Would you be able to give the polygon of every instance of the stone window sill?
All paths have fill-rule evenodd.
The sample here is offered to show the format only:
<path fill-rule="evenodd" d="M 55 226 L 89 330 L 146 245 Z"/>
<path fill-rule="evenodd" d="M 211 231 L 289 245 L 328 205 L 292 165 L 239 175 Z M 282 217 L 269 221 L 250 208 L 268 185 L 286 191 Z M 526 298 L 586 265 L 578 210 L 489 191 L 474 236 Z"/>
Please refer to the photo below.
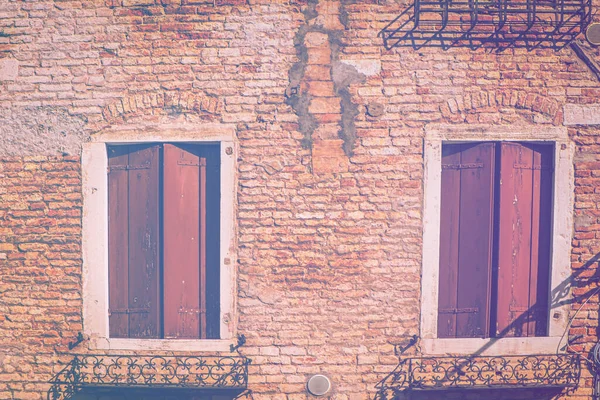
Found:
<path fill-rule="evenodd" d="M 234 341 L 225 339 L 205 339 L 201 340 L 189 339 L 138 339 L 116 338 L 91 338 L 88 346 L 92 350 L 111 350 L 152 351 L 195 351 L 218 352 L 230 352 L 230 346 L 234 344 Z"/>
<path fill-rule="evenodd" d="M 424 355 L 485 355 L 489 356 L 498 355 L 518 355 L 541 354 L 556 354 L 561 337 L 522 337 L 520 338 L 490 338 L 486 339 L 478 338 L 457 338 L 443 339 L 435 338 L 421 339 L 421 347 Z"/>

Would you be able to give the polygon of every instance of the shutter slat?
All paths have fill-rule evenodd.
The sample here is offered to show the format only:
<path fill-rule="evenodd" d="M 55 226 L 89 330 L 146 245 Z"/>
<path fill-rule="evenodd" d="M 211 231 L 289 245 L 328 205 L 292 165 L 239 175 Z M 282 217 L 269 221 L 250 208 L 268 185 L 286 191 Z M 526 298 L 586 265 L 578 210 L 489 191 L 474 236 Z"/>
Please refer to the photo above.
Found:
<path fill-rule="evenodd" d="M 546 145 L 528 145 L 533 151 L 532 219 L 531 238 L 531 265 L 529 295 L 529 306 L 530 312 L 528 330 L 528 336 L 545 336 L 547 328 L 548 309 L 551 226 L 552 183 L 553 147 Z"/>
<path fill-rule="evenodd" d="M 207 178 L 206 158 L 199 158 L 200 163 L 199 170 L 200 179 L 198 183 L 199 185 L 199 233 L 200 255 L 199 259 L 200 265 L 199 277 L 200 307 L 203 311 L 199 314 L 200 320 L 200 338 L 207 338 L 207 302 L 206 291 L 207 287 L 206 270 L 206 254 L 207 256 L 206 241 L 207 234 L 206 229 L 206 215 L 207 207 L 206 198 L 207 190 L 206 186 Z"/>
<path fill-rule="evenodd" d="M 438 312 L 438 337 L 486 337 L 489 333 L 489 306 L 492 248 L 491 244 L 493 209 L 494 143 L 481 143 L 479 144 L 444 145 L 442 179 L 440 257 L 439 310 L 449 309 L 457 311 L 450 313 Z"/>
<path fill-rule="evenodd" d="M 206 338 L 206 312 L 205 289 L 201 290 L 206 271 L 205 228 L 205 189 L 206 159 L 198 156 L 198 151 L 191 146 L 164 144 L 164 313 L 164 330 L 165 338 Z"/>
<path fill-rule="evenodd" d="M 128 315 L 112 311 L 128 308 L 128 178 L 127 170 L 110 170 L 111 167 L 124 165 L 128 165 L 128 156 L 129 146 L 115 146 L 108 149 L 108 163 L 110 172 L 108 174 L 108 243 L 109 265 L 109 336 L 116 338 L 129 338 L 129 330 Z"/>
<path fill-rule="evenodd" d="M 540 207 L 540 195 L 541 169 L 536 169 L 535 166 L 540 166 L 541 162 L 541 155 L 533 149 L 528 149 L 532 156 L 530 168 L 531 168 L 531 199 L 530 240 L 529 281 L 527 305 L 527 329 L 522 336 L 535 336 L 536 324 L 536 316 L 540 313 L 537 309 L 536 299 L 538 294 L 538 285 L 539 249 L 536 245 L 539 241 Z"/>
<path fill-rule="evenodd" d="M 465 145 L 461 157 L 461 164 L 481 163 L 484 167 L 476 169 L 466 169 L 461 171 L 461 191 L 459 249 L 459 267 L 457 305 L 459 309 L 470 308 L 478 309 L 477 312 L 457 314 L 457 337 L 487 337 L 489 333 L 489 306 L 492 248 L 493 209 L 494 143 L 483 143 L 475 145 Z"/>
<path fill-rule="evenodd" d="M 438 307 L 438 338 L 445 338 L 456 337 L 456 313 L 444 312 L 444 310 L 455 310 L 457 305 L 458 257 L 459 220 L 460 200 L 460 169 L 451 167 L 460 165 L 460 153 L 462 145 L 443 145 L 442 164 L 441 199 L 440 242 L 440 261 Z"/>
<path fill-rule="evenodd" d="M 512 286 L 511 321 L 514 336 L 527 336 L 527 328 L 529 320 L 529 315 L 527 311 L 529 307 L 530 268 L 531 258 L 531 219 L 532 215 L 533 155 L 532 151 L 518 144 L 510 144 L 510 148 L 515 148 L 520 156 L 512 166 L 514 179 L 513 216 L 512 223 L 514 228 L 513 233 L 513 261 L 511 265 L 512 271 Z M 529 168 L 515 168 L 516 163 L 527 166 Z"/>
<path fill-rule="evenodd" d="M 527 336 L 531 250 L 530 241 L 531 237 L 532 173 L 533 158 L 531 150 L 523 147 L 520 143 L 501 143 L 501 182 L 500 186 L 498 256 L 498 301 L 497 336 Z"/>
<path fill-rule="evenodd" d="M 141 145 L 130 146 L 129 161 L 129 166 L 140 166 L 140 168 L 131 168 L 127 169 L 129 185 L 129 290 L 128 296 L 130 309 L 142 310 L 142 312 L 129 313 L 129 336 L 133 338 L 156 338 L 160 337 L 159 311 L 159 247 L 159 154 L 157 146 Z"/>

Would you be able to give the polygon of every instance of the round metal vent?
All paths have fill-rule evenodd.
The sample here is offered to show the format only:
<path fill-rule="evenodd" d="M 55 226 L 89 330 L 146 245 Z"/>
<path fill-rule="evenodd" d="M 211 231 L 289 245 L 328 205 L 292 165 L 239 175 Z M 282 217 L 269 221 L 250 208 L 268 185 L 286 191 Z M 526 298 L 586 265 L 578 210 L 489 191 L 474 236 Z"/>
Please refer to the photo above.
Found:
<path fill-rule="evenodd" d="M 600 45 L 600 23 L 592 23 L 587 27 L 586 34 L 586 38 L 588 42 L 594 45 Z"/>
<path fill-rule="evenodd" d="M 331 389 L 331 381 L 327 377 L 323 375 L 317 374 L 310 377 L 307 383 L 307 389 L 309 393 L 315 396 L 322 396 L 327 394 Z"/>

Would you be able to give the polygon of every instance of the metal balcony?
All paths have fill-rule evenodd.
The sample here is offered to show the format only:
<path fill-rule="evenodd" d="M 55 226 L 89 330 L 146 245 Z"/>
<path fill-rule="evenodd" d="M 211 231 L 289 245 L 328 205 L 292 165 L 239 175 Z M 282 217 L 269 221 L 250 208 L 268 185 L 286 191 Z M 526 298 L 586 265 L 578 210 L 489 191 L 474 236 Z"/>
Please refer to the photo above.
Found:
<path fill-rule="evenodd" d="M 145 355 L 77 355 L 51 381 L 52 387 L 48 394 L 48 400 L 62 400 L 71 398 L 74 394 L 90 392 L 133 391 L 142 392 L 150 388 L 154 394 L 161 391 L 194 392 L 200 391 L 213 393 L 217 392 L 240 393 L 247 389 L 249 359 L 241 356 L 167 356 Z"/>
<path fill-rule="evenodd" d="M 578 385 L 581 368 L 580 356 L 575 354 L 551 355 L 503 356 L 484 356 L 462 357 L 457 356 L 425 357 L 403 358 L 397 368 L 378 384 L 381 393 L 396 395 L 402 391 L 413 390 L 487 389 L 500 388 L 572 388 Z"/>
<path fill-rule="evenodd" d="M 473 49 L 483 47 L 501 51 L 511 47 L 532 49 L 541 48 L 560 49 L 571 42 L 584 31 L 591 19 L 591 0 L 445 0 L 415 0 L 410 6 L 380 32 L 386 48 L 390 49 L 397 46 L 419 49 L 425 47 L 439 47 L 446 49 L 453 47 L 467 47 Z"/>

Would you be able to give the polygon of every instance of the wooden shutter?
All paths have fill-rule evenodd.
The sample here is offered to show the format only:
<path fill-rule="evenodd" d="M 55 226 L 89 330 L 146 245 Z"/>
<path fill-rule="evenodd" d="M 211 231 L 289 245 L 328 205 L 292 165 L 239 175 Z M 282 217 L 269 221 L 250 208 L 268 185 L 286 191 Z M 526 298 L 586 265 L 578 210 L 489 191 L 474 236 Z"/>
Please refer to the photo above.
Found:
<path fill-rule="evenodd" d="M 200 157 L 198 149 L 193 146 L 164 144 L 164 229 L 164 338 L 206 338 L 206 158 Z"/>
<path fill-rule="evenodd" d="M 553 158 L 553 146 L 546 145 L 511 143 L 502 143 L 500 161 L 498 256 L 498 291 L 496 326 L 496 336 L 542 336 L 546 334 L 547 326 L 550 255 Z"/>
<path fill-rule="evenodd" d="M 438 338 L 456 337 L 486 337 L 489 333 L 489 312 L 492 247 L 493 194 L 495 143 L 481 143 L 479 144 L 448 144 L 443 146 L 442 160 L 440 262 L 438 315 Z"/>
<path fill-rule="evenodd" d="M 156 338 L 160 336 L 159 311 L 159 245 L 159 154 L 157 146 L 146 145 L 136 146 L 113 146 L 109 148 L 108 176 L 109 242 L 109 331 L 111 337 Z"/>

